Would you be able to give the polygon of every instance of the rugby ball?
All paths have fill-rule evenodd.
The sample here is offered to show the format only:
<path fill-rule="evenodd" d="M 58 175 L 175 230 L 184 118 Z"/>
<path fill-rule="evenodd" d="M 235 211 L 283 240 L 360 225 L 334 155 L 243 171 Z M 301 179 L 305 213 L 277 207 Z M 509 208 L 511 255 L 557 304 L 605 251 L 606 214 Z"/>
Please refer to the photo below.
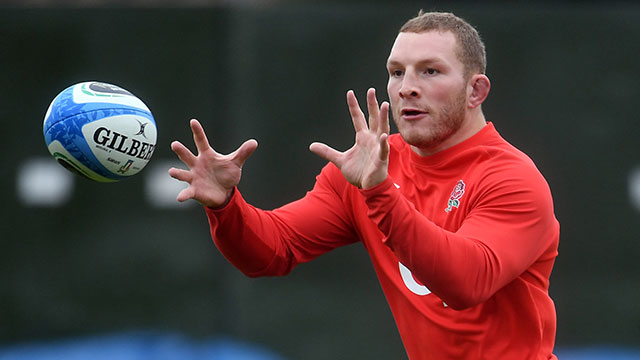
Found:
<path fill-rule="evenodd" d="M 137 174 L 147 165 L 156 147 L 157 129 L 155 121 L 149 108 L 138 98 L 130 92 L 118 86 L 102 82 L 90 81 L 73 85 L 60 92 L 52 101 L 44 118 L 43 130 L 46 145 L 51 155 L 65 168 L 88 179 L 100 182 L 115 182 Z"/>

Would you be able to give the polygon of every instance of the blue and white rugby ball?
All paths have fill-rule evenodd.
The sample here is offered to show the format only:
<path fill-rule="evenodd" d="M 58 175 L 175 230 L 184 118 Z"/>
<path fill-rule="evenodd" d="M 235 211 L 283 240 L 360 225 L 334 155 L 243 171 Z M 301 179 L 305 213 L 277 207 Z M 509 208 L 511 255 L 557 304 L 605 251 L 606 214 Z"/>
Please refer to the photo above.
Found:
<path fill-rule="evenodd" d="M 79 83 L 69 87 L 56 96 L 47 110 L 44 120 L 43 129 L 45 141 L 51 155 L 68 170 L 95 181 L 102 182 L 111 182 L 118 181 L 136 174 L 142 170 L 149 161 L 156 147 L 157 129 L 155 121 L 148 107 L 137 97 L 121 87 L 101 82 L 92 81 Z"/>

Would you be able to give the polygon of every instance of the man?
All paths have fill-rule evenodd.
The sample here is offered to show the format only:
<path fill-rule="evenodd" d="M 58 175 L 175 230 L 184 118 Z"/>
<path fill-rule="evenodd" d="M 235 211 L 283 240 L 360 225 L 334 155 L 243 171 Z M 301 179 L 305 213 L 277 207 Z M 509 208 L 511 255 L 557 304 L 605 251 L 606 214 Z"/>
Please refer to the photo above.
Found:
<path fill-rule="evenodd" d="M 217 154 L 209 145 L 200 123 L 191 121 L 198 157 L 177 141 L 171 146 L 190 170 L 170 169 L 171 177 L 190 183 L 178 196 L 179 202 L 194 198 L 205 206 L 215 244 L 228 260 L 248 276 L 285 275 L 295 266 L 337 247 L 361 240 L 371 257 L 410 359 L 555 359 L 553 352 L 556 324 L 554 305 L 548 293 L 549 278 L 557 253 L 559 230 L 548 185 L 531 160 L 500 137 L 493 124 L 486 121 L 480 106 L 489 93 L 484 46 L 475 28 L 451 13 L 421 13 L 401 27 L 387 62 L 389 103 L 378 104 L 373 88 L 367 92 L 368 122 L 351 90 L 346 95 L 356 135 L 354 147 L 342 153 L 322 143 L 312 143 L 309 150 L 331 162 L 318 175 L 314 188 L 304 198 L 272 211 L 259 210 L 246 203 L 237 189 L 243 164 L 257 146 L 255 139 L 246 142 L 230 155 Z M 389 135 L 389 107 L 400 134 Z"/>

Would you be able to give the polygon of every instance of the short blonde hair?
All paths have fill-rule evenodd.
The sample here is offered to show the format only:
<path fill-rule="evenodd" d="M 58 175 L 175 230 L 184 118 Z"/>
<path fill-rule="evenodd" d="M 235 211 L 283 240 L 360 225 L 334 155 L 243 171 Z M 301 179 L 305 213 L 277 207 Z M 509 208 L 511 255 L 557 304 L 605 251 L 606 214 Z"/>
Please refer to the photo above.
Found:
<path fill-rule="evenodd" d="M 458 59 L 464 64 L 464 74 L 466 79 L 473 73 L 486 74 L 486 57 L 485 46 L 476 29 L 464 20 L 451 13 L 445 12 L 423 12 L 421 9 L 417 16 L 409 20 L 401 27 L 399 32 L 406 32 L 419 33 L 433 31 L 444 32 L 449 31 L 453 33 L 457 41 L 458 49 L 457 53 Z"/>

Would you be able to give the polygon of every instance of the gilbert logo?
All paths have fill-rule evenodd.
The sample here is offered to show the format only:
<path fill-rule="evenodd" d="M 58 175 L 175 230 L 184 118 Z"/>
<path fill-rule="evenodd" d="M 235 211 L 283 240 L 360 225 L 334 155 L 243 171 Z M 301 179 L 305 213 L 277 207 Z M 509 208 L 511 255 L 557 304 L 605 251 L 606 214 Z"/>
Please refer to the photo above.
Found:
<path fill-rule="evenodd" d="M 141 135 L 145 138 L 147 138 L 147 136 L 145 134 L 145 127 L 146 127 L 148 123 L 143 123 L 137 119 L 135 120 L 139 123 L 140 129 L 137 133 L 133 135 Z"/>
<path fill-rule="evenodd" d="M 140 141 L 136 139 L 119 133 L 103 126 L 96 129 L 93 135 L 93 139 L 96 145 L 96 146 L 101 145 L 107 148 L 101 148 L 104 150 L 110 152 L 114 150 L 123 154 L 145 160 L 149 160 L 155 148 L 155 144 Z M 144 135 L 144 124 L 140 124 L 140 131 L 136 135 Z"/>
<path fill-rule="evenodd" d="M 448 201 L 448 205 L 446 209 L 445 208 L 446 213 L 451 211 L 453 207 L 458 208 L 460 204 L 460 199 L 463 195 L 465 191 L 465 183 L 461 180 L 459 180 L 452 192 L 450 197 Z"/>

